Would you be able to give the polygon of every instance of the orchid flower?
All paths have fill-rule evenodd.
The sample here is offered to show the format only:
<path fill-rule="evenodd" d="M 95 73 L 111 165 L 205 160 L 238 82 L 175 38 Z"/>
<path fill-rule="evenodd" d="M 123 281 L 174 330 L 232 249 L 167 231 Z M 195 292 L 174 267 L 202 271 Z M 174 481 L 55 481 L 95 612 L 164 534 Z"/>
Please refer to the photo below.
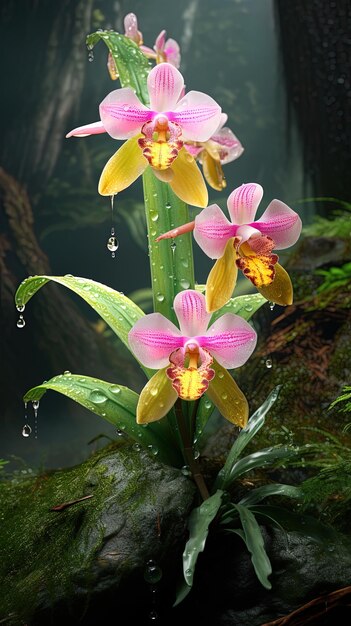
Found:
<path fill-rule="evenodd" d="M 148 75 L 147 84 L 151 107 L 144 106 L 131 88 L 123 88 L 110 92 L 100 105 L 100 113 L 101 121 L 76 128 L 68 133 L 66 137 L 108 133 L 114 139 L 128 139 L 110 159 L 105 166 L 99 182 L 99 194 L 104 195 L 114 195 L 131 185 L 144 171 L 149 164 L 158 178 L 169 183 L 175 194 L 186 203 L 201 207 L 206 207 L 208 199 L 207 189 L 200 171 L 193 158 L 184 147 L 184 141 L 207 141 L 218 127 L 221 116 L 221 108 L 211 97 L 201 92 L 191 91 L 180 98 L 184 85 L 183 77 L 177 69 L 168 63 L 162 63 L 153 68 Z"/>
<path fill-rule="evenodd" d="M 202 165 L 204 177 L 209 185 L 215 190 L 220 191 L 226 187 L 226 183 L 222 167 L 225 164 L 235 160 L 243 153 L 244 149 L 241 143 L 234 134 L 231 129 L 225 126 L 228 118 L 226 114 L 222 113 L 220 124 L 214 134 L 205 142 L 186 142 L 185 146 L 192 156 L 199 160 Z"/>
<path fill-rule="evenodd" d="M 220 317 L 208 328 L 211 315 L 206 311 L 205 296 L 194 290 L 186 290 L 177 294 L 174 300 L 174 308 L 179 324 L 180 330 L 160 313 L 152 313 L 138 320 L 129 333 L 128 338 L 130 348 L 136 357 L 144 366 L 159 370 L 150 380 L 141 392 L 137 410 L 137 422 L 141 424 L 159 420 L 171 409 L 178 397 L 184 400 L 196 400 L 206 392 L 225 418 L 244 428 L 248 418 L 248 407 L 246 399 L 227 370 L 239 367 L 245 363 L 255 348 L 257 338 L 256 333 L 248 323 L 239 316 L 229 313 Z"/>
<path fill-rule="evenodd" d="M 236 284 L 238 268 L 242 270 L 245 277 L 249 279 L 266 299 L 284 306 L 292 303 L 293 291 L 291 281 L 287 273 L 278 262 L 278 256 L 272 250 L 286 249 L 296 242 L 301 232 L 302 224 L 298 214 L 281 201 L 276 199 L 271 202 L 260 219 L 254 222 L 257 209 L 263 195 L 263 188 L 257 183 L 247 183 L 237 188 L 230 194 L 227 203 L 231 223 L 226 217 L 218 205 L 214 204 L 201 211 L 194 221 L 161 235 L 157 240 L 169 238 L 194 230 L 194 237 L 198 244 L 209 257 L 217 260 L 208 277 L 206 287 L 206 305 L 209 312 L 217 310 L 229 300 Z"/>
<path fill-rule="evenodd" d="M 157 64 L 163 62 L 167 62 L 178 68 L 180 67 L 180 62 L 181 58 L 179 45 L 176 41 L 170 38 L 166 40 L 166 31 L 162 30 L 156 39 L 153 49 L 143 45 L 143 36 L 142 32 L 138 30 L 138 24 L 136 15 L 134 13 L 130 13 L 125 16 L 124 20 L 125 36 L 131 39 L 139 46 L 141 50 L 148 58 L 155 59 Z M 118 79 L 118 72 L 112 55 L 109 52 L 107 64 L 111 79 L 114 80 Z"/>

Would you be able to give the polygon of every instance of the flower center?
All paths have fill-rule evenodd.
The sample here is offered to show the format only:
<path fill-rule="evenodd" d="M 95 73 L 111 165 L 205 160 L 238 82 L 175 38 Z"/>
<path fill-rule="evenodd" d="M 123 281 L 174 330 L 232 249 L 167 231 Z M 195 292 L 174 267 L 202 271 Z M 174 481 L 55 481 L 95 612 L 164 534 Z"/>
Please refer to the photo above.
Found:
<path fill-rule="evenodd" d="M 212 357 L 208 351 L 200 347 L 196 341 L 192 339 L 185 343 L 184 347 L 176 350 L 170 355 L 170 367 L 166 370 L 167 375 L 172 381 L 172 385 L 181 399 L 188 400 L 195 400 L 201 397 L 208 387 L 209 383 L 213 378 L 215 374 L 214 370 L 210 367 L 213 361 Z"/>
<path fill-rule="evenodd" d="M 181 129 L 178 124 L 169 121 L 166 115 L 161 113 L 156 115 L 154 119 L 144 124 L 141 131 L 145 138 L 140 138 L 138 142 L 143 154 L 147 159 L 152 167 L 158 170 L 165 170 L 169 168 L 178 155 L 179 151 L 183 146 L 183 142 L 180 138 L 181 134 Z"/>

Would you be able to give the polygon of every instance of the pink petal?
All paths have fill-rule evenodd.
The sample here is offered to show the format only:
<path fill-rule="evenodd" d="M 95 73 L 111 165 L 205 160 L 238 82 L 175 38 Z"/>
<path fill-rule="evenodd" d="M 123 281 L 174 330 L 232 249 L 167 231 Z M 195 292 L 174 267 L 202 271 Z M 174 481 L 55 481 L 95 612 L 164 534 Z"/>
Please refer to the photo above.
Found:
<path fill-rule="evenodd" d="M 123 88 L 111 91 L 100 104 L 100 116 L 104 126 L 109 135 L 116 139 L 126 139 L 131 137 L 140 132 L 142 125 L 152 119 L 152 112 L 141 103 L 131 88 Z"/>
<path fill-rule="evenodd" d="M 174 67 L 179 68 L 181 59 L 180 50 L 178 43 L 173 39 L 169 38 L 166 42 L 164 46 L 164 50 L 163 51 L 166 57 L 166 61 L 174 66 Z"/>
<path fill-rule="evenodd" d="M 138 24 L 136 15 L 134 13 L 130 13 L 125 16 L 124 21 L 125 35 L 134 41 L 139 45 L 142 40 L 142 33 L 138 29 Z"/>
<path fill-rule="evenodd" d="M 75 128 L 66 135 L 66 139 L 72 136 L 84 137 L 95 134 L 100 134 L 106 132 L 106 130 L 102 122 L 95 122 L 90 124 Z"/>
<path fill-rule="evenodd" d="M 220 129 L 211 137 L 210 141 L 216 143 L 221 163 L 224 164 L 228 163 L 238 158 L 243 153 L 244 149 L 241 143 L 231 130 L 229 127 L 225 127 Z"/>
<path fill-rule="evenodd" d="M 214 99 L 204 93 L 195 91 L 189 91 L 177 104 L 176 110 L 167 114 L 170 120 L 176 122 L 182 127 L 184 139 L 194 141 L 207 141 L 218 128 L 221 118 L 221 109 Z"/>
<path fill-rule="evenodd" d="M 202 210 L 196 217 L 195 220 L 194 237 L 196 241 L 201 248 L 210 258 L 215 259 L 222 257 L 228 240 L 236 234 L 237 227 L 229 222 L 218 205 L 212 205 Z"/>
<path fill-rule="evenodd" d="M 176 349 L 183 346 L 183 339 L 180 331 L 174 324 L 159 313 L 152 313 L 138 320 L 128 334 L 128 339 L 131 350 L 137 358 L 144 366 L 159 370 L 169 364 L 169 355 Z"/>
<path fill-rule="evenodd" d="M 178 319 L 181 331 L 185 336 L 190 337 L 205 333 L 212 314 L 206 312 L 206 301 L 204 295 L 194 290 L 186 290 L 177 294 L 174 300 L 174 309 Z"/>
<path fill-rule="evenodd" d="M 261 218 L 252 224 L 262 232 L 272 238 L 275 244 L 275 249 L 284 249 L 293 245 L 298 239 L 300 235 L 302 227 L 302 223 L 299 215 L 284 203 L 278 200 L 273 200 L 266 209 Z"/>
<path fill-rule="evenodd" d="M 164 30 L 162 30 L 159 34 L 156 39 L 154 49 L 155 47 L 156 52 L 163 52 L 165 44 L 165 39 L 166 31 Z"/>
<path fill-rule="evenodd" d="M 261 186 L 255 183 L 248 183 L 240 186 L 233 191 L 228 198 L 227 203 L 230 216 L 233 223 L 238 225 L 245 224 L 249 224 L 254 221 L 256 212 L 263 195 L 263 190 Z"/>
<path fill-rule="evenodd" d="M 222 112 L 221 115 L 220 122 L 218 127 L 216 131 L 217 132 L 224 126 L 228 119 L 228 115 Z"/>
<path fill-rule="evenodd" d="M 185 143 L 184 146 L 189 153 L 195 158 L 203 151 L 204 147 L 203 145 L 198 146 L 194 144 L 189 143 Z"/>
<path fill-rule="evenodd" d="M 208 330 L 205 336 L 197 339 L 200 346 L 206 348 L 221 366 L 230 369 L 242 366 L 248 359 L 256 346 L 257 336 L 253 328 L 244 320 L 240 317 L 231 313 L 227 313 L 220 317 Z"/>
<path fill-rule="evenodd" d="M 157 59 L 156 58 L 157 55 L 155 51 L 148 47 L 143 45 L 140 45 L 139 47 L 142 52 L 149 58 Z"/>
<path fill-rule="evenodd" d="M 169 63 L 161 63 L 153 68 L 148 75 L 147 84 L 150 97 L 150 105 L 151 109 L 160 112 L 164 112 L 168 110 L 172 111 L 175 107 L 178 101 L 184 85 L 183 77 L 179 71 Z"/>

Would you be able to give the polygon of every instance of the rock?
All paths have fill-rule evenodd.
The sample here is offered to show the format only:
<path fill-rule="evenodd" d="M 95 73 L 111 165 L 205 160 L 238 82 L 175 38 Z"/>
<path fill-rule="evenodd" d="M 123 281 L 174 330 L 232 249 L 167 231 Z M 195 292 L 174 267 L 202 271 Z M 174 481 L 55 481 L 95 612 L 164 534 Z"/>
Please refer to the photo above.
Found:
<path fill-rule="evenodd" d="M 153 606 L 150 584 L 144 580 L 145 571 L 149 581 L 159 579 L 162 567 L 164 574 L 157 586 L 162 590 L 163 580 L 167 580 L 167 588 L 162 595 L 166 603 L 172 604 L 175 582 L 186 537 L 186 520 L 193 502 L 195 490 L 193 483 L 178 470 L 163 465 L 145 452 L 135 450 L 135 446 L 114 444 L 97 453 L 79 466 L 46 474 L 14 484 L 0 483 L 1 520 L 0 555 L 0 617 L 10 626 L 20 625 L 97 624 L 106 607 L 111 622 L 118 617 L 124 624 L 135 618 L 141 625 Z M 94 497 L 67 506 L 58 512 L 51 508 L 77 500 L 87 495 Z"/>

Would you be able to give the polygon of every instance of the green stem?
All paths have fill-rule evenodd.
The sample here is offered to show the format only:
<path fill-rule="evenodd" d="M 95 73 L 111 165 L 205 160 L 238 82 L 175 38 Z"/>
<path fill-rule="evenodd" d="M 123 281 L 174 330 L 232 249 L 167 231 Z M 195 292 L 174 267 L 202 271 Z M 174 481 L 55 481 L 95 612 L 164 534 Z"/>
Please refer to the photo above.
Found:
<path fill-rule="evenodd" d="M 205 482 L 198 460 L 194 458 L 192 444 L 185 420 L 180 399 L 178 399 L 175 404 L 175 409 L 179 431 L 180 433 L 183 445 L 183 451 L 184 459 L 190 470 L 194 481 L 196 484 L 203 500 L 209 499 L 210 495 Z"/>

